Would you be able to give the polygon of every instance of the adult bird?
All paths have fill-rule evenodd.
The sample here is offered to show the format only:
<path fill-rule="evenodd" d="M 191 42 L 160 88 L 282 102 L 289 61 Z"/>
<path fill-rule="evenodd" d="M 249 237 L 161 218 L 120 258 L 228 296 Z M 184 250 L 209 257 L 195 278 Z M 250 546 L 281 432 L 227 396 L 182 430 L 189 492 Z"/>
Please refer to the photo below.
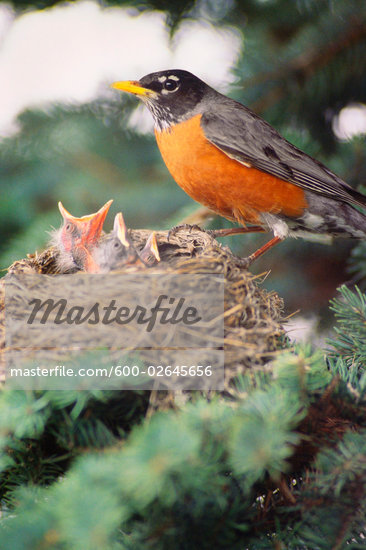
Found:
<path fill-rule="evenodd" d="M 248 264 L 287 236 L 299 236 L 306 237 L 314 234 L 335 237 L 366 238 L 366 216 L 353 207 L 366 207 L 366 197 L 355 190 L 321 163 L 300 150 L 285 139 L 270 125 L 245 106 L 219 93 L 191 73 L 181 70 L 167 70 L 149 74 L 137 81 L 125 81 L 112 84 L 114 88 L 134 94 L 145 103 L 154 118 L 156 140 L 165 163 L 176 182 L 194 199 L 221 215 L 244 226 L 243 232 L 263 229 L 273 231 L 274 237 L 266 244 L 247 258 Z"/>

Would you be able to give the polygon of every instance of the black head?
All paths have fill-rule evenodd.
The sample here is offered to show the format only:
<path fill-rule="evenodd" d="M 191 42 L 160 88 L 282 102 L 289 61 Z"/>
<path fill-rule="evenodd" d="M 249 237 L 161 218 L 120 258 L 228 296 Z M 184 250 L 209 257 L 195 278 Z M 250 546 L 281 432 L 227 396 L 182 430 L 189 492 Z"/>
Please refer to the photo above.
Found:
<path fill-rule="evenodd" d="M 172 69 L 148 74 L 138 81 L 127 81 L 113 83 L 112 87 L 134 94 L 144 101 L 152 113 L 156 123 L 159 128 L 164 128 L 188 118 L 194 114 L 198 106 L 206 94 L 214 91 L 210 87 L 201 80 L 189 72 L 184 70 Z"/>

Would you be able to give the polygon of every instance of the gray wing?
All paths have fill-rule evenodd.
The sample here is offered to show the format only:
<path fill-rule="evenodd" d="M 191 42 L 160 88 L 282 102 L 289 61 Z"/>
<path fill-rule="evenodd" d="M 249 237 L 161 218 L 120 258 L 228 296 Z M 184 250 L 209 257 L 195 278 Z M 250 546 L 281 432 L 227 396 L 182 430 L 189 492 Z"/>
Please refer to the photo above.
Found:
<path fill-rule="evenodd" d="M 207 139 L 230 157 L 242 163 L 264 171 L 294 184 L 304 189 L 344 202 L 361 206 L 366 206 L 366 197 L 356 191 L 323 165 L 294 146 L 281 136 L 275 129 L 245 106 L 234 101 L 221 96 L 218 113 L 208 110 L 202 115 L 201 126 Z"/>

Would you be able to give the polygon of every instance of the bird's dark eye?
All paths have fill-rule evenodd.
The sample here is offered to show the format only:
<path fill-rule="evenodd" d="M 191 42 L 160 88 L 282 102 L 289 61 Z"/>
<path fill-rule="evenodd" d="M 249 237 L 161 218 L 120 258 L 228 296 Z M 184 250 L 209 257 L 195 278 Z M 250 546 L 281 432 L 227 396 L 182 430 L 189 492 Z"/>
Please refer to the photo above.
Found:
<path fill-rule="evenodd" d="M 73 231 L 74 227 L 73 224 L 69 223 L 68 222 L 65 226 L 65 231 L 69 233 Z"/>
<path fill-rule="evenodd" d="M 177 81 L 172 79 L 167 79 L 164 83 L 164 87 L 167 91 L 172 92 L 170 91 L 175 91 L 178 87 L 179 86 Z"/>

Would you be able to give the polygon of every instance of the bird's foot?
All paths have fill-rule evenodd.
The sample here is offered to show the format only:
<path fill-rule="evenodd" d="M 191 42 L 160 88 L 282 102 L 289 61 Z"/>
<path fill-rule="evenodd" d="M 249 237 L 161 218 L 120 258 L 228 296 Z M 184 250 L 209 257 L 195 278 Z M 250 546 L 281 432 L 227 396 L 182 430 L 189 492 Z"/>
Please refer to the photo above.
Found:
<path fill-rule="evenodd" d="M 235 261 L 238 267 L 244 269 L 248 269 L 251 264 L 254 260 L 252 260 L 250 256 L 243 258 L 239 257 L 235 257 Z"/>

